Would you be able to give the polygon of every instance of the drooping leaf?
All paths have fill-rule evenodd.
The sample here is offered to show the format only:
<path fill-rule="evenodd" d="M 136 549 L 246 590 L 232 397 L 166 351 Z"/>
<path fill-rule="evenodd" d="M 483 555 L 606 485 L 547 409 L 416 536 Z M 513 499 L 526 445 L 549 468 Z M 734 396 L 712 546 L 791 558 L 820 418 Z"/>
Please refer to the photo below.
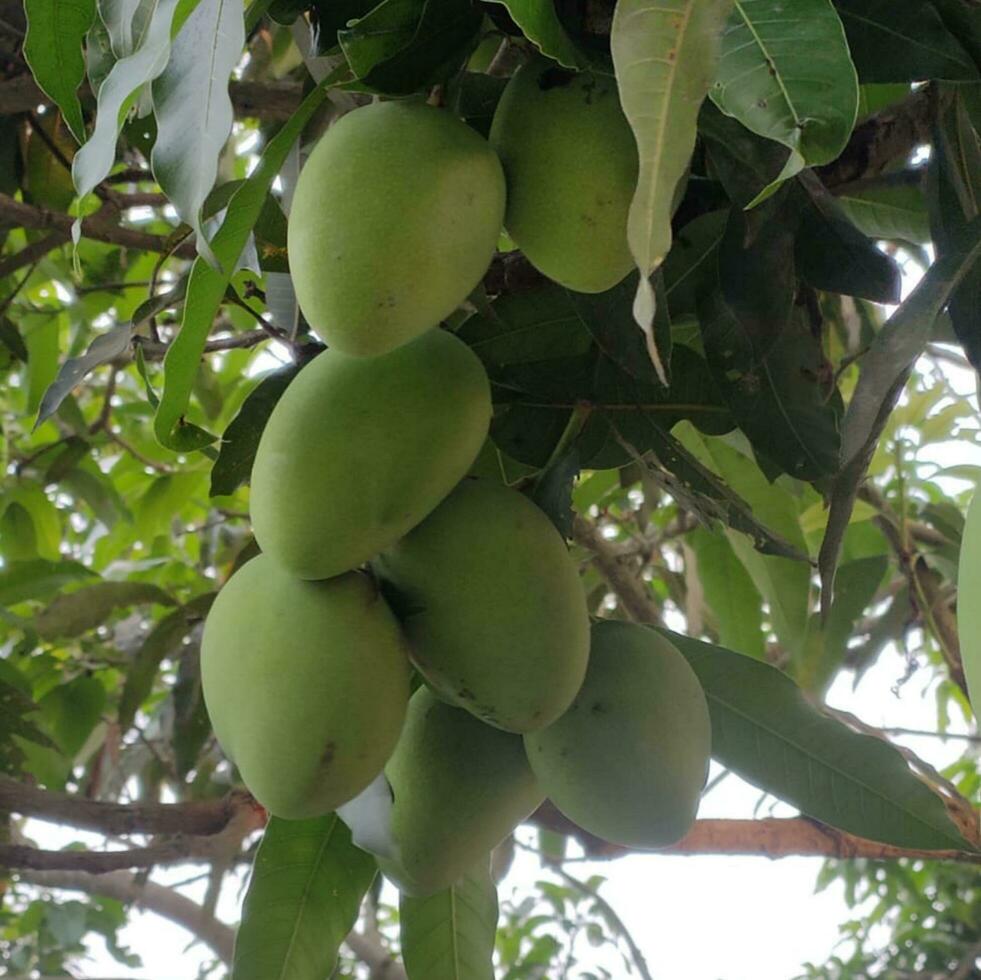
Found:
<path fill-rule="evenodd" d="M 900 847 L 934 850 L 974 850 L 950 819 L 939 796 L 913 775 L 900 753 L 883 740 L 855 732 L 812 707 L 788 676 L 767 664 L 700 641 L 664 630 L 665 634 L 687 658 L 699 678 L 709 703 L 713 734 L 713 755 L 724 765 L 748 781 L 800 809 L 806 815 L 853 834 Z"/>
<path fill-rule="evenodd" d="M 115 610 L 143 603 L 170 606 L 174 604 L 174 599 L 155 584 L 124 580 L 99 582 L 70 593 L 60 595 L 34 618 L 34 627 L 41 637 L 48 640 L 78 636 L 102 624 Z"/>
<path fill-rule="evenodd" d="M 96 573 L 77 562 L 64 560 L 55 562 L 38 559 L 29 561 L 13 561 L 5 563 L 0 570 L 0 606 L 10 606 L 29 599 L 41 599 L 71 583 L 86 579 L 99 578 Z"/>
<path fill-rule="evenodd" d="M 119 727 L 124 733 L 132 725 L 136 712 L 151 692 L 162 661 L 168 656 L 172 656 L 189 632 L 203 619 L 215 597 L 215 593 L 204 593 L 160 619 L 148 635 L 128 668 L 118 710 Z"/>
<path fill-rule="evenodd" d="M 778 180 L 788 179 L 804 167 L 825 164 L 836 158 L 847 143 L 857 115 L 858 81 L 840 20 L 830 0 L 798 0 L 790 4 L 775 0 L 737 0 L 724 31 L 717 75 L 710 94 L 717 107 L 757 134 L 785 145 L 792 152 Z M 757 200 L 776 187 L 772 183 Z"/>
<path fill-rule="evenodd" d="M 716 70 L 720 34 L 733 0 L 674 0 L 653 6 L 645 0 L 619 0 L 615 9 L 610 39 L 621 102 L 637 142 L 640 164 L 637 187 L 628 215 L 628 241 L 640 274 L 633 315 L 646 336 L 651 360 L 663 380 L 666 376 L 660 360 L 653 331 L 656 300 L 650 276 L 663 262 L 671 246 L 671 222 L 678 186 L 687 173 L 695 143 L 698 112 Z"/>
<path fill-rule="evenodd" d="M 926 2 L 897 3 L 892 0 L 834 0 L 843 23 L 851 53 L 862 82 L 910 82 L 934 79 L 961 81 L 978 79 L 978 69 L 958 40 L 946 27 L 934 7 Z"/>
<path fill-rule="evenodd" d="M 81 749 L 101 717 L 106 701 L 106 689 L 95 676 L 81 676 L 55 687 L 41 698 L 38 703 L 39 711 L 45 727 L 66 757 L 72 760 Z"/>
<path fill-rule="evenodd" d="M 543 54 L 569 69 L 582 70 L 589 68 L 591 60 L 588 54 L 579 48 L 566 31 L 552 3 L 543 3 L 538 0 L 492 0 L 505 6 L 511 18 L 521 29 L 523 33 Z"/>
<path fill-rule="evenodd" d="M 233 111 L 227 82 L 241 55 L 245 40 L 243 9 L 239 0 L 200 0 L 173 41 L 167 67 L 152 83 L 152 95 L 157 134 L 151 157 L 151 166 L 156 180 L 184 222 L 195 230 L 198 251 L 213 264 L 217 262 L 205 237 L 202 209 L 217 177 L 219 157 L 231 131 L 233 120 Z"/>
<path fill-rule="evenodd" d="M 38 707 L 29 694 L 16 685 L 11 683 L 0 671 L 0 774 L 16 777 L 20 775 L 24 759 L 24 753 L 15 736 L 49 748 L 54 747 L 49 737 L 39 728 L 35 717 Z"/>
<path fill-rule="evenodd" d="M 29 318 L 25 316 L 21 322 L 24 328 L 24 341 L 28 353 L 26 387 L 26 398 L 25 413 L 29 415 L 34 413 L 39 409 L 44 393 L 57 377 L 60 341 L 63 316 L 52 314 L 35 314 Z"/>
<path fill-rule="evenodd" d="M 95 0 L 25 0 L 25 12 L 27 20 L 27 34 L 24 41 L 23 52 L 38 85 L 59 107 L 70 130 L 79 144 L 85 140 L 85 126 L 78 94 L 78 90 L 85 76 L 85 62 L 82 49 L 82 42 L 95 16 Z"/>
<path fill-rule="evenodd" d="M 835 198 L 848 217 L 863 234 L 875 239 L 899 240 L 920 244 L 928 243 L 931 238 L 926 202 L 920 185 L 921 175 L 915 172 L 896 175 L 887 175 L 866 181 L 859 181 L 836 187 Z"/>
<path fill-rule="evenodd" d="M 161 445 L 180 451 L 193 451 L 215 441 L 212 435 L 184 418 L 201 355 L 215 315 L 226 293 L 231 272 L 258 218 L 270 188 L 292 145 L 309 119 L 326 96 L 327 87 L 345 77 L 347 67 L 342 67 L 326 78 L 322 84 L 312 91 L 267 146 L 254 173 L 235 192 L 227 208 L 225 218 L 211 245 L 223 271 L 218 271 L 199 256 L 194 262 L 188 284 L 181 329 L 168 351 L 164 362 L 165 384 L 154 420 L 154 432 Z"/>
<path fill-rule="evenodd" d="M 467 874 L 454 886 L 425 898 L 400 896 L 399 911 L 402 955 L 409 980 L 494 980 L 493 956 L 498 915 L 497 895 L 487 861 Z"/>
<path fill-rule="evenodd" d="M 238 413 L 225 430 L 218 456 L 211 471 L 210 496 L 229 495 L 248 480 L 261 434 L 275 405 L 299 370 L 298 366 L 291 366 L 276 371 L 264 378 L 246 398 Z"/>
<path fill-rule="evenodd" d="M 185 778 L 195 767 L 200 753 L 211 733 L 211 725 L 203 695 L 200 667 L 200 644 L 193 643 L 182 648 L 175 681 L 171 694 L 174 710 L 173 735 L 174 762 L 176 771 L 181 778 Z"/>
<path fill-rule="evenodd" d="M 134 105 L 140 89 L 163 71 L 170 51 L 172 26 L 180 0 L 157 0 L 145 30 L 131 53 L 115 62 L 100 87 L 97 96 L 97 110 L 95 126 L 88 140 L 74 156 L 72 171 L 76 190 L 81 198 L 91 192 L 109 173 L 115 160 L 117 138 L 129 109 Z M 77 242 L 81 222 L 76 222 L 73 233 Z"/>
<path fill-rule="evenodd" d="M 981 716 L 981 603 L 975 598 L 981 594 L 981 493 L 975 491 L 969 506 L 960 549 L 957 584 L 958 588 L 957 618 L 962 662 L 975 717 Z"/>
<path fill-rule="evenodd" d="M 45 391 L 40 403 L 35 427 L 43 423 L 55 413 L 69 393 L 95 368 L 121 355 L 127 348 L 132 338 L 134 327 L 134 323 L 122 323 L 101 334 L 97 335 L 83 355 L 65 360 L 58 372 L 58 375 Z"/>
<path fill-rule="evenodd" d="M 289 821 L 271 817 L 258 851 L 236 938 L 232 980 L 308 980 L 330 976 L 342 941 L 356 921 L 363 896 L 369 888 L 377 870 L 374 859 L 352 843 L 349 830 L 335 814 L 312 820 Z"/>

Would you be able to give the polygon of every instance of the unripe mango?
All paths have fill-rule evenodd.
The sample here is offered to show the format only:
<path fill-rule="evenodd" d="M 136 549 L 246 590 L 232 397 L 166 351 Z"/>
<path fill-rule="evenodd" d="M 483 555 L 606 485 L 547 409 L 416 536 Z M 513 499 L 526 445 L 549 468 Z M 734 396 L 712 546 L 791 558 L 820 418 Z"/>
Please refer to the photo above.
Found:
<path fill-rule="evenodd" d="M 437 694 L 486 722 L 511 732 L 531 731 L 555 721 L 571 703 L 584 677 L 589 648 L 589 621 L 583 590 L 564 541 L 543 512 L 521 493 L 489 481 L 466 479 L 425 521 L 375 561 L 376 572 L 394 589 L 392 601 L 409 639 L 413 661 Z"/>
<path fill-rule="evenodd" d="M 479 360 L 464 343 L 445 331 L 433 330 L 392 352 L 375 358 L 357 358 L 329 349 L 304 368 L 279 400 L 263 432 L 252 471 L 250 507 L 255 536 L 263 550 L 297 577 L 308 579 L 327 578 L 356 567 L 399 539 L 439 504 L 466 472 L 485 441 L 491 414 L 490 384 Z"/>
<path fill-rule="evenodd" d="M 538 270 L 568 288 L 588 294 L 613 288 L 634 266 L 627 242 L 627 218 L 638 175 L 638 158 L 634 137 L 621 107 L 614 77 L 571 72 L 539 57 L 517 70 L 507 86 L 496 109 L 489 140 L 499 154 L 505 170 L 508 192 L 505 226 L 509 235 Z"/>
<path fill-rule="evenodd" d="M 448 111 L 417 103 L 387 102 L 355 109 L 333 125 L 319 142 L 300 174 L 287 226 L 289 263 L 300 307 L 311 328 L 330 346 L 355 355 L 377 355 L 397 347 L 437 324 L 463 302 L 488 269 L 502 227 L 505 197 L 504 179 L 499 160 L 484 139 Z"/>
<path fill-rule="evenodd" d="M 325 814 L 359 794 L 382 770 L 398 740 L 409 698 L 409 667 L 404 644 L 396 620 L 368 576 L 358 572 L 321 582 L 305 582 L 292 577 L 266 556 L 255 557 L 237 571 L 220 592 L 207 617 L 201 648 L 202 691 L 216 737 L 257 800 L 276 816 L 297 820 Z"/>
<path fill-rule="evenodd" d="M 465 712 L 441 701 L 423 686 L 412 696 L 403 734 L 385 772 L 393 792 L 392 832 L 399 854 L 398 860 L 379 858 L 380 868 L 405 891 L 411 894 L 429 894 L 450 886 L 483 858 L 544 800 L 530 768 L 520 738 L 485 725 Z"/>
<path fill-rule="evenodd" d="M 612 843 L 639 848 L 665 847 L 683 837 L 693 822 L 706 777 L 711 747 L 711 730 L 707 704 L 696 675 L 678 650 L 658 633 L 636 624 L 606 621 L 593 626 L 589 668 L 582 688 L 569 710 L 552 726 L 524 737 L 529 761 L 548 797 L 563 814 L 586 831 Z"/>

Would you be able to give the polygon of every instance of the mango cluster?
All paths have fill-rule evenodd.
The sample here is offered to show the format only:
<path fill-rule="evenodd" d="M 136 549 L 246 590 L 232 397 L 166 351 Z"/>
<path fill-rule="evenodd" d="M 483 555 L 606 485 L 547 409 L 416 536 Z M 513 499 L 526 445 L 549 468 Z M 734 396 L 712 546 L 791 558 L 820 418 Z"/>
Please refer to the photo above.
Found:
<path fill-rule="evenodd" d="M 534 62 L 517 72 L 503 99 L 488 142 L 444 109 L 390 101 L 353 110 L 328 130 L 302 170 L 289 219 L 289 259 L 300 305 L 311 327 L 330 347 L 300 371 L 273 411 L 260 440 L 252 471 L 250 510 L 260 554 L 235 571 L 210 609 L 202 645 L 203 688 L 215 735 L 255 797 L 275 816 L 300 820 L 334 811 L 360 796 L 383 772 L 392 796 L 382 868 L 407 893 L 427 894 L 452 884 L 548 797 L 572 820 L 595 835 L 630 846 L 659 847 L 682 836 L 694 817 L 710 751 L 706 700 L 684 658 L 661 635 L 636 625 L 606 621 L 591 627 L 578 571 L 553 523 L 527 496 L 507 486 L 468 475 L 488 436 L 492 408 L 489 378 L 474 351 L 438 324 L 467 298 L 491 262 L 503 225 L 546 273 L 576 289 L 605 289 L 629 271 L 624 225 L 637 161 L 612 83 Z M 581 154 L 562 161 L 564 126 Z M 560 205 L 573 193 L 576 214 L 563 214 Z"/>

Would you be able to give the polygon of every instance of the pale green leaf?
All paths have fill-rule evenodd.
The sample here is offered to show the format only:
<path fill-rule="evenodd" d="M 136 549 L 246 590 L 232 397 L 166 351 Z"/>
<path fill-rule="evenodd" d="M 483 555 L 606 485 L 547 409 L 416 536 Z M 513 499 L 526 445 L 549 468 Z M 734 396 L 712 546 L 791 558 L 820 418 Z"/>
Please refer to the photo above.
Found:
<path fill-rule="evenodd" d="M 853 223 L 865 234 L 872 238 L 898 240 L 921 244 L 931 242 L 929 219 L 924 194 L 918 183 L 912 182 L 904 176 L 900 179 L 884 178 L 867 182 L 858 182 L 835 189 L 836 199 Z"/>
<path fill-rule="evenodd" d="M 42 638 L 50 640 L 66 637 L 75 637 L 102 624 L 115 610 L 145 603 L 171 606 L 175 601 L 159 587 L 150 583 L 124 580 L 100 582 L 71 593 L 59 595 L 34 619 L 34 627 Z"/>
<path fill-rule="evenodd" d="M 664 260 L 671 246 L 671 222 L 678 186 L 685 177 L 695 145 L 697 115 L 716 70 L 721 32 L 733 0 L 664 0 L 659 4 L 646 0 L 619 0 L 615 9 L 610 41 L 621 102 L 636 139 L 639 156 L 638 182 L 628 216 L 628 243 L 641 274 L 633 314 L 645 335 L 651 359 L 663 381 L 665 377 L 654 339 L 654 291 L 649 278 Z"/>
<path fill-rule="evenodd" d="M 489 860 L 471 871 L 452 887 L 425 898 L 402 895 L 400 899 L 400 921 L 402 954 L 409 980 L 494 980 L 493 956 L 498 914 L 497 893 L 489 871 Z"/>
<path fill-rule="evenodd" d="M 981 526 L 981 492 L 975 492 L 968 510 L 961 543 L 959 560 L 957 618 L 962 660 L 969 693 L 976 717 L 981 713 Z"/>

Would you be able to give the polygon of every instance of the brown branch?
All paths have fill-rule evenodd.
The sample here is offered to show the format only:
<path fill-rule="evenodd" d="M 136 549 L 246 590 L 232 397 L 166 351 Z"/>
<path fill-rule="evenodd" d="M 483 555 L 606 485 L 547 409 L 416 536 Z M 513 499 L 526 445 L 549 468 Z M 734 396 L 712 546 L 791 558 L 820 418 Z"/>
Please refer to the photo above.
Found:
<path fill-rule="evenodd" d="M 29 244 L 15 254 L 0 260 L 0 279 L 5 278 L 22 267 L 33 264 L 55 249 L 64 245 L 71 239 L 62 232 L 55 232 Z"/>
<path fill-rule="evenodd" d="M 795 856 L 817 856 L 826 858 L 887 860 L 905 858 L 955 861 L 981 865 L 981 854 L 952 850 L 935 851 L 903 848 L 864 839 L 803 817 L 795 818 L 735 819 L 704 819 L 696 821 L 689 833 L 679 843 L 651 852 L 661 855 L 684 856 L 724 855 L 761 856 L 773 859 Z M 637 853 L 634 849 L 608 843 L 590 835 L 566 819 L 547 801 L 531 818 L 532 822 L 577 838 L 590 858 L 617 858 Z"/>
<path fill-rule="evenodd" d="M 78 871 L 23 871 L 16 873 L 21 882 L 46 888 L 71 890 L 110 898 L 125 904 L 135 904 L 181 926 L 206 944 L 226 963 L 232 962 L 234 939 L 233 928 L 204 913 L 203 909 L 192 900 L 172 889 L 153 882 L 143 881 L 141 876 L 120 871 L 99 875 L 93 875 Z"/>
<path fill-rule="evenodd" d="M 205 353 L 253 347 L 264 341 L 274 339 L 265 331 L 260 329 L 236 334 L 231 336 L 214 338 L 206 342 L 204 349 Z M 144 355 L 148 359 L 162 359 L 166 354 L 170 345 L 149 340 L 139 339 Z"/>
<path fill-rule="evenodd" d="M 146 803 L 121 804 L 91 800 L 80 796 L 41 789 L 21 783 L 6 776 L 0 776 L 0 811 L 112 835 L 123 835 L 136 833 L 159 834 L 180 834 L 206 836 L 220 833 L 241 808 L 255 806 L 250 795 L 236 790 L 221 799 L 172 804 Z"/>
<path fill-rule="evenodd" d="M 597 526 L 581 516 L 576 516 L 573 526 L 573 539 L 593 554 L 593 559 L 601 574 L 608 583 L 631 619 L 637 622 L 659 624 L 661 619 L 659 606 L 653 594 L 636 570 L 624 561 L 614 545 L 605 539 Z"/>
<path fill-rule="evenodd" d="M 115 222 L 116 209 L 112 206 L 105 205 L 94 214 L 83 219 L 81 229 L 82 236 L 105 243 L 152 252 L 166 252 L 171 249 L 167 237 L 147 233 L 121 226 Z M 63 236 L 64 242 L 69 240 L 74 219 L 67 214 L 33 206 L 17 200 L 0 192 L 0 227 L 18 227 L 53 231 Z M 193 244 L 187 243 L 177 251 L 183 257 L 192 258 L 195 253 Z"/>

